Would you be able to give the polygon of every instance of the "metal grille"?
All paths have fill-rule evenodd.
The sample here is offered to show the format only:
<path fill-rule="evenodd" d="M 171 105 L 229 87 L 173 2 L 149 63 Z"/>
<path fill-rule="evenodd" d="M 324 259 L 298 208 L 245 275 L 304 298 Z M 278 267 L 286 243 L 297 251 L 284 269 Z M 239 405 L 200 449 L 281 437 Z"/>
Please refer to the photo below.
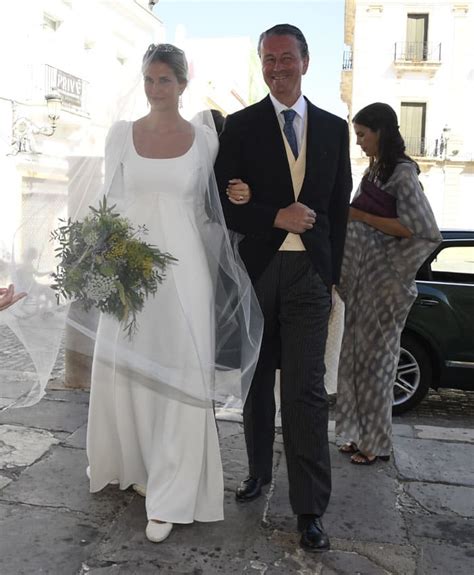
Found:
<path fill-rule="evenodd" d="M 427 42 L 396 42 L 394 49 L 394 61 L 417 62 L 422 62 L 426 61 L 435 62 L 441 62 L 441 43 L 436 44 Z"/>

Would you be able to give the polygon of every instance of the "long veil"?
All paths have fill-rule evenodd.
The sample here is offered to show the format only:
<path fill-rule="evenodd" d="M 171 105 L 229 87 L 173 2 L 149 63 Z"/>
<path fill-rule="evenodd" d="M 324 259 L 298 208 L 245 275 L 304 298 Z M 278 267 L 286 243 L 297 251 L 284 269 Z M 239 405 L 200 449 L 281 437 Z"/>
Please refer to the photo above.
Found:
<path fill-rule="evenodd" d="M 41 195 L 21 191 L 17 215 L 13 213 L 11 230 L 1 230 L 1 274 L 3 284 L 14 283 L 17 290 L 26 291 L 28 296 L 6 311 L 0 312 L 0 332 L 11 344 L 11 358 L 6 348 L 0 372 L 0 408 L 31 406 L 42 398 L 60 356 L 65 355 L 67 385 L 85 387 L 88 383 L 100 315 L 96 310 L 85 312 L 80 302 L 58 301 L 51 287 L 57 263 L 56 252 L 58 245 L 51 239 L 51 231 L 60 226 L 60 220 L 82 220 L 89 212 L 89 206 L 97 206 L 102 197 L 107 196 L 109 204 L 115 204 L 118 212 L 125 215 L 132 211 L 137 198 L 124 192 L 122 181 L 122 163 L 133 121 L 147 113 L 138 61 L 132 79 L 127 75 L 126 87 L 106 121 L 112 126 L 107 143 L 96 132 L 95 149 L 107 148 L 105 167 L 101 154 L 69 156 L 57 159 L 61 175 L 61 186 L 57 184 L 58 174 L 53 174 Z M 189 108 L 195 130 L 195 149 L 201 162 L 196 179 L 195 221 L 206 258 L 213 298 L 213 354 L 200 354 L 199 333 L 186 333 L 185 337 L 196 342 L 192 357 L 181 357 L 165 364 L 160 358 L 159 348 L 154 354 L 131 344 L 117 322 L 117 337 L 101 344 L 104 362 L 113 357 L 117 368 L 127 373 L 132 380 L 184 401 L 207 404 L 214 400 L 221 401 L 231 395 L 245 399 L 255 370 L 263 329 L 263 319 L 250 280 L 238 255 L 238 236 L 231 237 L 226 229 L 212 167 L 217 139 L 211 113 L 205 110 L 195 114 L 200 104 L 195 102 Z M 189 378 L 198 378 L 202 385 L 189 386 Z M 18 157 L 12 159 L 11 170 L 15 170 Z"/>

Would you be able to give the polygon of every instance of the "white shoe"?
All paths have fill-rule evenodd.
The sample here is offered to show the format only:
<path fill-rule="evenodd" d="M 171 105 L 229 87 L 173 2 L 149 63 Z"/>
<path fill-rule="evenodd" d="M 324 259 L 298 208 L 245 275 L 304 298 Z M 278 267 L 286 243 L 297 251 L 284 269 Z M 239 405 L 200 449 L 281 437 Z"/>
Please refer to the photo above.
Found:
<path fill-rule="evenodd" d="M 143 497 L 146 497 L 146 488 L 138 484 L 133 484 L 132 487 L 133 490 L 138 494 Z"/>
<path fill-rule="evenodd" d="M 90 466 L 87 466 L 86 470 L 86 474 L 89 480 L 91 479 Z M 113 485 L 117 485 L 119 484 L 119 480 L 113 480 L 108 484 Z"/>
<path fill-rule="evenodd" d="M 164 541 L 168 537 L 171 532 L 173 525 L 172 523 L 159 523 L 155 521 L 148 521 L 146 529 L 146 536 L 149 541 L 156 543 Z"/>

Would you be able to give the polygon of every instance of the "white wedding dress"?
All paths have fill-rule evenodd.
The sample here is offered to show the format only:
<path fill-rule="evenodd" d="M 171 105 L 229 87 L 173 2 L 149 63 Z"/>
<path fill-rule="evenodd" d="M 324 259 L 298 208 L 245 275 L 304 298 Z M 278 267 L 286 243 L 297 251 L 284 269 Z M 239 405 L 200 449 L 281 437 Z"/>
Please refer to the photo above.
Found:
<path fill-rule="evenodd" d="M 198 153 L 198 131 L 207 140 L 212 162 L 217 152 L 217 137 L 209 130 L 197 127 L 193 146 L 181 157 L 166 159 L 150 159 L 139 156 L 134 146 L 131 126 L 128 124 L 126 143 L 112 198 L 135 225 L 145 225 L 148 230 L 146 241 L 173 255 L 179 262 L 168 267 L 165 280 L 154 297 L 150 297 L 138 317 L 138 331 L 129 342 L 121 325 L 111 316 L 101 314 L 94 353 L 87 444 L 92 493 L 117 480 L 122 490 L 135 483 L 146 488 L 146 517 L 173 523 L 190 523 L 194 521 L 214 521 L 223 519 L 223 476 L 216 425 L 212 408 L 182 397 L 205 397 L 205 387 L 212 386 L 214 355 L 214 304 L 212 282 L 200 232 L 201 217 L 205 209 L 204 193 L 199 198 L 196 175 L 212 168 Z M 130 369 L 122 358 L 130 353 Z"/>

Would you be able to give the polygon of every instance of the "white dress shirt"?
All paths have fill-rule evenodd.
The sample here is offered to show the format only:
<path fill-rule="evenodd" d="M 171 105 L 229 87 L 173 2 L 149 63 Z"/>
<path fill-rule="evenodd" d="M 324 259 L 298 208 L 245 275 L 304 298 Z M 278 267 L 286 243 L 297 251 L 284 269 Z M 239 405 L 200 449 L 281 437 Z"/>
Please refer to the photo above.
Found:
<path fill-rule="evenodd" d="M 305 120 L 307 109 L 307 103 L 302 94 L 291 108 L 289 108 L 285 105 L 281 103 L 270 93 L 270 98 L 274 107 L 281 128 L 283 131 L 285 120 L 282 111 L 290 109 L 294 110 L 296 114 L 293 121 L 293 126 L 295 131 L 298 147 L 298 152 L 301 148 L 301 145 L 303 140 Z"/>

